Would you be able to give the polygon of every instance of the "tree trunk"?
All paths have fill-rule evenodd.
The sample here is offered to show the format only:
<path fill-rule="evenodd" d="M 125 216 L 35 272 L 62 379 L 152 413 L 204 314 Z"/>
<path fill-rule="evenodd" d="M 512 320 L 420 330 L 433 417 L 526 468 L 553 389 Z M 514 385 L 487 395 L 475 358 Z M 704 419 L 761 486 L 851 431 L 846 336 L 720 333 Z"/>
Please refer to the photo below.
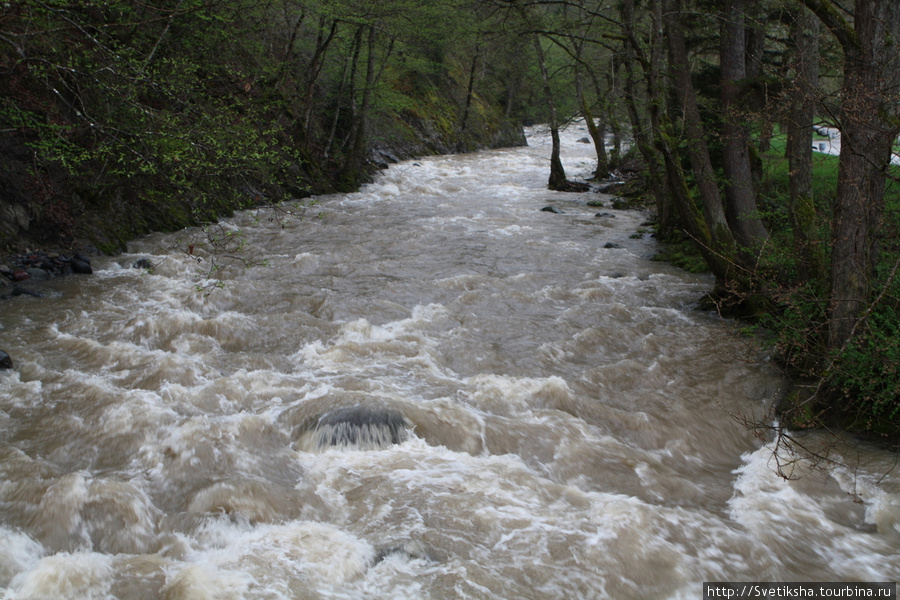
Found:
<path fill-rule="evenodd" d="M 609 164 L 605 146 L 605 125 L 603 120 L 597 125 L 590 106 L 584 93 L 583 68 L 579 61 L 580 57 L 580 45 L 574 71 L 575 79 L 576 93 L 583 118 L 587 127 L 595 148 L 597 156 L 597 165 L 594 171 L 594 178 L 599 180 L 607 177 L 609 173 Z"/>
<path fill-rule="evenodd" d="M 670 56 L 669 69 L 677 105 L 676 109 L 682 112 L 684 134 L 687 144 L 687 149 L 703 208 L 703 216 L 709 231 L 713 251 L 727 259 L 734 257 L 736 244 L 725 214 L 710 157 L 695 91 L 692 83 L 686 47 L 681 22 L 681 6 L 679 0 L 665 0 L 664 21 Z M 725 275 L 721 273 L 716 273 L 717 277 Z"/>
<path fill-rule="evenodd" d="M 634 0 L 624 0 L 621 6 L 623 27 L 626 39 L 623 43 L 623 58 L 622 65 L 625 70 L 623 85 L 623 98 L 626 104 L 634 142 L 646 163 L 649 176 L 649 188 L 653 193 L 657 208 L 660 214 L 671 212 L 668 207 L 673 203 L 666 192 L 675 185 L 669 179 L 667 172 L 659 154 L 654 147 L 654 132 L 650 131 L 637 106 L 638 92 L 633 70 L 639 65 L 645 70 L 651 69 L 651 61 L 646 59 L 633 31 L 634 15 Z"/>
<path fill-rule="evenodd" d="M 789 210 L 797 259 L 797 274 L 801 281 L 824 279 L 824 253 L 815 233 L 815 207 L 812 191 L 812 150 L 813 126 L 817 105 L 816 90 L 818 85 L 819 35 L 819 22 L 811 12 L 801 7 L 792 23 L 790 39 L 794 42 L 792 63 L 794 68 L 793 87 L 790 91 L 790 102 L 787 124 L 787 140 L 786 153 L 789 163 Z"/>
<path fill-rule="evenodd" d="M 560 145 L 558 115 L 551 88 L 549 75 L 546 65 L 543 49 L 541 45 L 539 36 L 535 35 L 533 39 L 535 49 L 537 56 L 550 115 L 550 128 L 552 144 L 551 155 L 551 166 L 548 187 L 552 190 L 562 190 L 566 188 L 567 180 L 564 168 L 560 158 Z"/>
<path fill-rule="evenodd" d="M 829 323 L 829 346 L 834 349 L 842 348 L 855 333 L 857 321 L 868 304 L 879 251 L 877 240 L 884 210 L 885 171 L 890 160 L 892 144 L 897 135 L 898 89 L 900 82 L 896 44 L 900 37 L 900 6 L 897 2 L 880 0 L 857 0 L 854 17 L 855 33 L 846 44 L 843 91 L 840 116 L 841 146 L 837 195 L 832 227 L 831 308 Z"/>
<path fill-rule="evenodd" d="M 348 158 L 344 166 L 344 179 L 350 189 L 356 189 L 364 172 L 366 153 L 366 145 L 368 133 L 368 119 L 372 93 L 375 82 L 376 52 L 377 31 L 374 26 L 368 25 L 366 75 L 358 112 L 355 117 L 352 133 L 351 145 Z"/>
<path fill-rule="evenodd" d="M 337 31 L 338 21 L 334 19 L 326 37 L 324 33 L 325 19 L 323 15 L 320 22 L 315 51 L 309 65 L 306 67 L 307 75 L 307 87 L 304 99 L 304 113 L 302 127 L 303 136 L 308 145 L 311 137 L 309 130 L 314 107 L 313 97 L 315 92 L 318 77 L 324 64 L 325 54 Z"/>
<path fill-rule="evenodd" d="M 463 152 L 467 151 L 469 148 L 466 138 L 468 123 L 472 100 L 474 96 L 474 87 L 480 53 L 480 48 L 477 44 L 472 59 L 469 72 L 466 97 L 460 125 L 457 147 L 458 151 Z"/>
<path fill-rule="evenodd" d="M 745 0 L 726 0 L 724 8 L 720 51 L 721 85 L 721 97 L 724 113 L 721 134 L 723 146 L 723 167 L 725 178 L 725 211 L 728 222 L 742 253 L 746 255 L 746 262 L 751 266 L 768 236 L 759 214 L 753 182 L 750 152 L 750 135 L 740 103 L 743 83 L 747 76 L 746 63 L 746 34 L 744 24 Z"/>
<path fill-rule="evenodd" d="M 352 149 L 351 142 L 356 139 L 356 131 L 359 122 L 357 116 L 359 110 L 357 98 L 358 92 L 356 83 L 357 77 L 357 72 L 363 41 L 362 37 L 365 30 L 366 25 L 359 25 L 354 35 L 352 57 L 351 57 L 349 77 L 350 89 L 347 95 L 350 112 L 350 126 L 345 137 L 340 145 L 340 150 L 346 154 Z M 349 163 L 350 159 L 345 156 L 344 163 L 344 168 Z"/>

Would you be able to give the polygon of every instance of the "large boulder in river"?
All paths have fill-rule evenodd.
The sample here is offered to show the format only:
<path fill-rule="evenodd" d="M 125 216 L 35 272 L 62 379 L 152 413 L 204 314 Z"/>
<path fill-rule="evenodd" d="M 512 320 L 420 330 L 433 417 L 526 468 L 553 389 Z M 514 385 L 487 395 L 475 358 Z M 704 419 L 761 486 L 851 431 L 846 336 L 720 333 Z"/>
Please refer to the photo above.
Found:
<path fill-rule="evenodd" d="M 361 450 L 383 449 L 391 445 L 402 443 L 406 438 L 411 425 L 398 410 L 387 406 L 367 404 L 341 407 L 330 410 L 316 419 L 310 419 L 300 427 L 305 431 L 300 435 L 299 446 L 309 452 L 330 447 L 349 448 Z"/>
<path fill-rule="evenodd" d="M 0 369 L 13 369 L 13 363 L 11 357 L 4 351 L 0 350 Z"/>

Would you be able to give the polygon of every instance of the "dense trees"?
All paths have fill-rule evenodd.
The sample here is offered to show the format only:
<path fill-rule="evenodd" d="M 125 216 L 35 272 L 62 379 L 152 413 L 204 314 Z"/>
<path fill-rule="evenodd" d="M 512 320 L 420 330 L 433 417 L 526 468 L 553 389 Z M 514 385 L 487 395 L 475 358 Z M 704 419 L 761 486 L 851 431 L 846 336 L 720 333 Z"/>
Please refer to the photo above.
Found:
<path fill-rule="evenodd" d="M 588 1 L 494 0 L 531 17 L 532 31 L 549 42 L 534 52 L 543 65 L 549 48 L 565 59 L 552 76 L 566 84 L 556 91 L 547 114 L 589 115 L 614 90 L 597 87 L 585 98 L 584 75 L 602 64 L 613 81 L 621 82 L 621 103 L 627 112 L 634 149 L 644 160 L 659 219 L 659 236 L 671 239 L 687 235 L 717 278 L 710 298 L 724 314 L 753 317 L 771 327 L 779 359 L 801 385 L 785 405 L 792 424 L 812 424 L 837 420 L 848 426 L 876 429 L 883 424 L 896 432 L 900 423 L 900 395 L 892 381 L 900 363 L 897 275 L 900 253 L 896 242 L 898 191 L 885 184 L 897 176 L 890 166 L 891 149 L 900 128 L 900 3 L 874 0 L 726 0 L 646 0 Z M 817 125 L 840 131 L 841 151 L 836 167 L 812 157 L 813 134 Z M 560 95 L 574 96 L 576 105 L 560 112 Z M 821 182 L 831 170 L 838 176 L 830 189 Z M 551 187 L 558 187 L 556 169 L 551 166 Z M 598 170 L 606 171 L 602 155 L 598 155 Z"/>
<path fill-rule="evenodd" d="M 464 149 L 514 141 L 515 99 L 509 89 L 528 67 L 493 49 L 504 46 L 502 35 L 489 33 L 477 2 L 452 1 L 436 3 L 419 0 L 337 1 L 291 0 L 100 0 L 92 1 L 32 0 L 7 2 L 0 7 L 0 150 L 4 155 L 0 184 L 7 191 L 0 202 L 0 245 L 9 247 L 24 239 L 61 245 L 87 237 L 99 248 L 112 251 L 138 231 L 183 226 L 241 206 L 335 189 L 353 189 L 372 170 L 372 150 L 382 148 L 382 156 Z M 114 224 L 102 222 L 108 214 L 122 215 Z"/>
<path fill-rule="evenodd" d="M 885 184 L 897 176 L 890 166 L 891 149 L 900 128 L 900 6 L 895 2 L 822 0 L 711 3 L 700 0 L 652 0 L 638 9 L 634 0 L 622 0 L 619 12 L 624 55 L 641 68 L 644 112 L 632 123 L 637 145 L 646 149 L 651 140 L 655 153 L 644 152 L 651 169 L 665 174 L 656 179 L 678 216 L 678 227 L 690 236 L 718 279 L 715 299 L 721 311 L 737 308 L 763 318 L 775 331 L 780 358 L 802 385 L 787 405 L 793 424 L 836 420 L 874 430 L 887 422 L 900 423 L 900 396 L 892 381 L 899 363 L 896 277 L 900 254 L 895 237 L 898 192 Z M 835 188 L 814 187 L 812 144 L 815 123 L 839 129 L 841 145 Z M 777 129 L 786 141 L 787 170 L 778 171 L 779 156 L 767 151 Z M 661 34 L 667 49 L 666 63 L 654 58 Z M 777 175 L 782 171 L 787 185 L 779 192 Z M 820 24 L 833 36 L 824 38 Z"/>

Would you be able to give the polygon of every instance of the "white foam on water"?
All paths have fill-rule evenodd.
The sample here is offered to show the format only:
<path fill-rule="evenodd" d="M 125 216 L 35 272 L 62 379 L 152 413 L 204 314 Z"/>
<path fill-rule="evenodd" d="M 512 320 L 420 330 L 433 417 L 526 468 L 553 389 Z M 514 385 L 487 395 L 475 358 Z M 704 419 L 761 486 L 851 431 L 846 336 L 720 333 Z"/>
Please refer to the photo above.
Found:
<path fill-rule="evenodd" d="M 726 413 L 767 407 L 778 388 L 761 352 L 748 359 L 733 326 L 692 309 L 712 280 L 647 260 L 655 241 L 629 238 L 645 216 L 617 210 L 615 219 L 595 220 L 585 202 L 596 195 L 552 193 L 546 189 L 547 141 L 532 138 L 532 147 L 434 158 L 394 165 L 359 193 L 324 198 L 301 219 L 284 219 L 274 211 L 239 215 L 222 226 L 247 238 L 253 259 L 268 258 L 269 266 L 230 264 L 211 274 L 209 240 L 198 229 L 137 240 L 129 256 L 98 262 L 98 276 L 59 282 L 68 291 L 50 299 L 54 309 L 30 316 L 13 304 L 2 330 L 17 371 L 0 374 L 0 542 L 11 553 L 0 558 L 5 598 L 155 597 L 174 599 L 465 598 L 693 598 L 704 580 L 876 579 L 899 572 L 898 487 L 889 461 L 786 482 L 773 477 L 765 449 Z M 340 409 L 400 415 L 410 426 L 391 446 L 307 448 L 302 439 L 323 416 Z M 572 177 L 589 172 L 593 150 L 576 124 L 564 132 L 564 159 Z M 150 256 L 154 273 L 128 268 L 132 258 Z M 539 212 L 548 203 L 561 204 L 562 216 Z"/>
<path fill-rule="evenodd" d="M 516 378 L 505 376 L 484 374 L 470 378 L 467 383 L 467 389 L 462 395 L 463 400 L 470 402 L 481 410 L 502 415 L 519 414 L 533 409 L 553 407 L 565 404 L 573 393 L 565 380 L 555 376 L 547 378 Z"/>
<path fill-rule="evenodd" d="M 32 568 L 17 575 L 4 596 L 4 600 L 46 600 L 50 599 L 83 600 L 108 600 L 113 578 L 110 556 L 96 553 L 79 552 L 77 553 L 60 553 L 42 558 Z"/>
<path fill-rule="evenodd" d="M 255 582 L 252 578 L 243 573 L 237 573 L 220 569 L 212 565 L 200 563 L 186 565 L 181 568 L 169 568 L 165 583 L 160 590 L 162 598 L 166 600 L 244 600 L 248 598 L 247 593 Z"/>
<path fill-rule="evenodd" d="M 209 530 L 201 536 L 203 544 L 192 547 L 188 561 L 169 567 L 163 594 L 165 598 L 193 599 L 210 598 L 278 598 L 335 597 L 335 590 L 361 577 L 374 561 L 375 552 L 372 546 L 343 530 L 324 523 L 305 521 L 292 521 L 282 524 L 267 524 L 252 528 L 228 526 L 226 522 L 211 536 Z"/>
<path fill-rule="evenodd" d="M 829 510 L 833 503 L 854 503 L 844 490 L 836 490 L 842 495 L 835 498 L 832 492 L 817 497 L 809 495 L 808 490 L 822 491 L 835 482 L 831 474 L 817 472 L 809 459 L 799 455 L 785 454 L 776 455 L 777 447 L 769 443 L 756 451 L 744 456 L 745 464 L 738 469 L 734 495 L 729 503 L 731 517 L 739 523 L 763 546 L 781 549 L 788 548 L 795 557 L 799 555 L 811 561 L 824 565 L 840 580 L 873 581 L 889 581 L 900 571 L 900 559 L 890 541 L 890 537 L 874 536 L 851 523 L 835 521 Z M 865 512 L 865 519 L 878 519 L 883 494 L 873 490 L 876 499 Z M 784 472 L 798 479 L 794 480 L 779 476 L 774 467 L 777 460 L 786 466 Z M 846 485 L 848 475 L 844 472 L 839 477 Z"/>
<path fill-rule="evenodd" d="M 28 535 L 20 531 L 16 531 L 0 526 L 0 546 L 3 550 L 0 554 L 0 589 L 8 587 L 13 578 L 19 574 L 34 568 L 45 553 L 44 547 L 37 541 Z"/>

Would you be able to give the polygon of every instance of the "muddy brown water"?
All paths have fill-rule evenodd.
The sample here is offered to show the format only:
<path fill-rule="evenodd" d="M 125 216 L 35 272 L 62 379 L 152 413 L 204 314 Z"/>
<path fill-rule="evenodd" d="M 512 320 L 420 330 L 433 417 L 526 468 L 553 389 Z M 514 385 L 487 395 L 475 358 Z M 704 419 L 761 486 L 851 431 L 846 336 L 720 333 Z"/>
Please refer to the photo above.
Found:
<path fill-rule="evenodd" d="M 359 193 L 322 197 L 298 219 L 282 211 L 253 211 L 221 223 L 249 265 L 209 253 L 208 239 L 197 229 L 139 239 L 124 256 L 96 260 L 94 276 L 50 282 L 47 297 L 3 303 L 0 345 L 16 359 L 16 370 L 0 373 L 0 592 L 3 598 L 139 599 L 499 598 L 503 599 L 698 598 L 702 581 L 894 581 L 900 572 L 900 483 L 893 454 L 841 444 L 831 452 L 843 465 L 821 472 L 800 460 L 792 482 L 775 474 L 773 446 L 757 439 L 733 417 L 760 418 L 782 391 L 783 383 L 762 352 L 740 336 L 737 325 L 694 308 L 712 281 L 651 260 L 656 244 L 643 230 L 644 213 L 585 206 L 597 194 L 559 194 L 546 191 L 547 137 L 531 131 L 529 147 L 416 160 L 394 165 Z M 590 147 L 575 141 L 585 133 L 574 128 L 563 136 L 570 175 L 591 170 Z M 331 446 L 314 428 L 327 414 L 339 437 L 357 426 L 369 432 L 355 444 Z M 394 421 L 386 437 L 374 435 L 384 414 Z M 151 274 L 129 266 L 142 257 L 157 265 Z"/>

